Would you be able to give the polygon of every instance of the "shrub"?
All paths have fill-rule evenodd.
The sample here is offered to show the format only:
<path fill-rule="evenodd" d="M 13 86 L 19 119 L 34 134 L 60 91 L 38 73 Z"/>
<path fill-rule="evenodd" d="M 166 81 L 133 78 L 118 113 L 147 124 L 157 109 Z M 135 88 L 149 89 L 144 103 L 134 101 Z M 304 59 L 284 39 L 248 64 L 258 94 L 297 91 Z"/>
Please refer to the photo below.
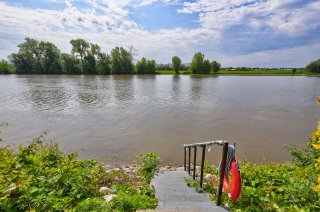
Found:
<path fill-rule="evenodd" d="M 27 146 L 19 146 L 17 153 L 8 147 L 0 148 L 0 195 L 1 199 L 0 206 L 0 210 L 10 210 L 17 211 L 34 210 L 39 211 L 56 210 L 58 211 L 70 209 L 76 206 L 81 202 L 89 198 L 98 198 L 103 199 L 102 195 L 99 191 L 99 185 L 102 184 L 105 178 L 105 172 L 102 166 L 98 164 L 96 160 L 77 160 L 77 153 L 72 153 L 66 154 L 59 150 L 58 145 L 54 143 L 45 143 L 44 133 Z"/>
<path fill-rule="evenodd" d="M 157 201 L 154 189 L 150 187 L 148 182 L 142 178 L 126 173 L 122 170 L 113 170 L 106 172 L 101 164 L 94 160 L 77 160 L 77 153 L 72 153 L 66 154 L 61 151 L 56 143 L 46 142 L 45 133 L 26 146 L 20 145 L 16 151 L 8 146 L 6 147 L 0 147 L 0 211 L 100 211 L 134 211 L 138 209 L 154 209 L 157 205 Z M 154 174 L 157 169 L 159 157 L 154 153 L 149 153 L 141 158 L 141 173 L 148 179 Z M 102 185 L 107 185 L 112 191 L 117 196 L 108 203 L 104 200 L 103 195 L 99 190 Z"/>
<path fill-rule="evenodd" d="M 144 155 L 140 155 L 140 158 L 139 156 L 137 164 L 138 166 L 138 174 L 144 178 L 149 184 L 151 180 L 158 171 L 159 170 L 160 158 L 155 152 L 150 152 Z"/>

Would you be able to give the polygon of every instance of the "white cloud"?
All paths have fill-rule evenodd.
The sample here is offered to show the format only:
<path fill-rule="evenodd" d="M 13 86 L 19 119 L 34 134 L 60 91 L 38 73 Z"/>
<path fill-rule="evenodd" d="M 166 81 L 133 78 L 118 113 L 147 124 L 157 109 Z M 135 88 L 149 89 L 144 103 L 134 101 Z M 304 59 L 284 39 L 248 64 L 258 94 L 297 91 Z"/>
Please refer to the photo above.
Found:
<path fill-rule="evenodd" d="M 218 59 L 222 61 L 223 66 L 251 65 L 274 64 L 264 54 L 277 55 L 283 52 L 293 58 L 296 57 L 289 52 L 304 53 L 302 60 L 294 60 L 303 65 L 317 54 L 314 50 L 307 54 L 306 48 L 319 49 L 319 45 L 314 46 L 305 44 L 301 47 L 283 47 L 279 50 L 248 53 L 246 54 L 239 52 L 235 55 L 228 54 L 226 46 L 232 38 L 224 37 L 225 33 L 234 33 L 237 38 L 237 33 L 242 34 L 239 39 L 248 39 L 242 42 L 248 45 L 259 43 L 259 41 L 253 42 L 249 39 L 255 39 L 251 34 L 255 32 L 260 32 L 267 26 L 268 30 L 264 36 L 277 36 L 283 34 L 288 37 L 302 35 L 308 31 L 319 28 L 320 21 L 320 1 L 313 1 L 309 3 L 305 3 L 300 7 L 291 7 L 290 5 L 302 3 L 297 0 L 287 0 L 283 1 L 277 0 L 268 1 L 228 0 L 223 1 L 215 0 L 199 0 L 193 3 L 176 0 L 63 0 L 49 0 L 58 3 L 63 3 L 67 6 L 63 10 L 41 9 L 32 9 L 0 2 L 0 58 L 4 58 L 10 53 L 17 50 L 16 45 L 26 37 L 32 37 L 37 39 L 50 41 L 54 43 L 65 52 L 70 52 L 69 40 L 76 38 L 83 38 L 91 42 L 100 44 L 105 52 L 109 52 L 113 47 L 134 45 L 139 51 L 139 57 L 153 58 L 160 62 L 170 62 L 173 55 L 179 55 L 184 62 L 189 62 L 195 52 L 201 51 L 205 53 L 209 59 Z M 165 4 L 178 4 L 182 7 L 176 12 L 184 14 L 198 14 L 200 27 L 195 29 L 188 29 L 178 28 L 170 30 L 163 29 L 151 33 L 130 19 L 130 9 L 161 2 Z M 237 32 L 232 30 L 232 26 L 245 25 L 249 28 Z M 85 3 L 90 6 L 86 8 L 76 7 L 79 1 Z M 289 57 L 281 57 L 284 65 L 289 64 Z M 251 61 L 260 61 L 254 64 Z M 281 61 L 275 63 L 281 65 Z M 288 9 L 288 4 L 292 9 Z"/>

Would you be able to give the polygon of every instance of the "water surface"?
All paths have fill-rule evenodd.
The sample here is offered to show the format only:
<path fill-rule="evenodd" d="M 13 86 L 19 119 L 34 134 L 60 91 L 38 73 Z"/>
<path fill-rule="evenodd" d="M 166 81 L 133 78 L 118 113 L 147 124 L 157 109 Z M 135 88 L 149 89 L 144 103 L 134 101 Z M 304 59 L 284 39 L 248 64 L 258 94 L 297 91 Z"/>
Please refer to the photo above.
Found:
<path fill-rule="evenodd" d="M 186 143 L 203 142 L 215 139 L 222 139 L 237 143 L 237 154 L 240 158 L 244 156 L 250 161 L 259 162 L 264 160 L 271 161 L 287 161 L 289 157 L 283 145 L 304 145 L 307 141 L 311 132 L 315 129 L 319 113 L 315 100 L 320 93 L 320 78 L 316 77 L 294 76 L 223 76 L 215 77 L 186 75 L 182 76 L 161 75 L 151 76 L 50 76 L 0 75 L 0 122 L 8 122 L 9 126 L 4 128 L 1 136 L 4 140 L 1 145 L 13 144 L 25 144 L 46 130 L 50 130 L 48 137 L 54 139 L 67 151 L 77 149 L 81 158 L 96 158 L 102 161 L 109 160 L 110 163 L 128 163 L 135 159 L 136 155 L 152 150 L 158 152 L 165 163 L 181 163 L 183 159 L 182 144 Z M 216 151 L 220 148 L 215 148 L 207 154 L 210 160 L 217 160 L 221 155 Z"/>

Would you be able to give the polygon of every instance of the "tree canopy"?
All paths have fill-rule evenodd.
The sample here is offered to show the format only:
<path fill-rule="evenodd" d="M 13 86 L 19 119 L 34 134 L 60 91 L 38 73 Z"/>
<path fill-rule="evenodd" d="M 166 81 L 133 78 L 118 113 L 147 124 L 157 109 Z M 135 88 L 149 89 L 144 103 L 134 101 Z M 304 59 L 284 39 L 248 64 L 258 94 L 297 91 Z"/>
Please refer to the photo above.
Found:
<path fill-rule="evenodd" d="M 204 54 L 203 54 L 200 52 L 194 54 L 190 67 L 191 72 L 194 74 L 205 74 L 209 73 L 211 68 L 210 61 L 204 59 Z"/>
<path fill-rule="evenodd" d="M 179 74 L 179 72 L 181 68 L 181 63 L 182 63 L 180 58 L 178 56 L 174 56 L 173 58 L 172 56 L 172 60 L 173 72 L 174 70 L 176 74 Z"/>
<path fill-rule="evenodd" d="M 180 70 L 186 70 L 190 69 L 194 74 L 204 74 L 212 71 L 216 73 L 220 68 L 220 64 L 215 61 L 211 62 L 205 59 L 203 54 L 199 52 L 194 55 L 191 65 L 182 63 L 181 59 L 177 56 L 172 57 L 172 64 L 156 64 L 156 61 L 143 58 L 134 65 L 134 60 L 138 50 L 133 46 L 129 46 L 127 49 L 123 47 L 117 47 L 113 48 L 110 54 L 103 52 L 99 44 L 91 43 L 83 39 L 74 39 L 70 41 L 71 49 L 71 53 L 61 53 L 60 49 L 51 42 L 41 41 L 30 38 L 25 38 L 24 42 L 18 44 L 18 52 L 14 53 L 9 56 L 9 62 L 3 61 L 0 62 L 0 73 L 10 73 L 14 72 L 18 74 L 135 74 L 155 74 L 156 70 L 168 70 L 173 69 L 177 75 Z"/>
<path fill-rule="evenodd" d="M 221 64 L 216 61 L 212 61 L 211 64 L 211 69 L 213 73 L 218 73 L 221 67 Z"/>
<path fill-rule="evenodd" d="M 143 57 L 140 61 L 137 62 L 136 66 L 137 74 L 155 74 L 156 64 L 157 63 L 153 60 L 147 60 L 147 59 Z"/>
<path fill-rule="evenodd" d="M 314 73 L 320 73 L 320 59 L 317 60 L 312 62 L 308 64 L 305 68 L 306 71 Z"/>

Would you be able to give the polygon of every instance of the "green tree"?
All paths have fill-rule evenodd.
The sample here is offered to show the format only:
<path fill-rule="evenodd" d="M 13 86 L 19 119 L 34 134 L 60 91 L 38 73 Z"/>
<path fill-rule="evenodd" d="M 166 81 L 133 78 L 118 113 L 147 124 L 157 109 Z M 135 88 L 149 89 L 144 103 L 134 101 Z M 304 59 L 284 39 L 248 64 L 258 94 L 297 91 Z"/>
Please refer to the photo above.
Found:
<path fill-rule="evenodd" d="M 39 74 L 44 74 L 42 73 L 50 74 L 54 74 L 61 73 L 61 69 L 60 50 L 53 44 L 49 42 L 38 41 L 30 38 L 26 38 L 24 42 L 18 45 L 19 49 L 18 53 L 10 54 L 9 58 L 16 68 L 16 73 Z"/>
<path fill-rule="evenodd" d="M 193 57 L 190 67 L 190 69 L 193 74 L 197 74 L 201 73 L 201 71 L 203 64 L 204 56 L 201 52 L 197 52 L 199 53 L 196 53 Z"/>
<path fill-rule="evenodd" d="M 211 69 L 213 72 L 214 73 L 218 73 L 220 71 L 221 65 L 221 64 L 216 61 L 212 61 L 211 64 Z"/>
<path fill-rule="evenodd" d="M 99 58 L 96 64 L 97 73 L 100 74 L 110 74 L 111 72 L 111 59 L 110 55 L 109 55 L 105 53 L 100 53 L 99 56 Z"/>
<path fill-rule="evenodd" d="M 156 64 L 155 60 L 145 60 L 147 59 L 143 57 L 140 62 L 139 60 L 136 65 L 137 73 L 140 74 L 155 74 Z"/>
<path fill-rule="evenodd" d="M 85 57 L 90 45 L 89 44 L 88 42 L 82 39 L 74 39 L 76 40 L 71 40 L 70 43 L 72 46 L 72 54 L 80 57 L 80 67 L 82 73 L 83 71 L 83 61 L 84 57 Z"/>
<path fill-rule="evenodd" d="M 62 67 L 60 55 L 61 55 L 60 50 L 53 44 L 49 42 L 40 42 L 39 45 L 39 52 L 41 52 L 40 56 L 41 66 L 41 73 L 52 74 L 61 74 L 62 72 Z"/>
<path fill-rule="evenodd" d="M 88 54 L 84 56 L 83 61 L 83 73 L 86 74 L 96 74 L 96 61 L 95 57 L 91 54 Z"/>
<path fill-rule="evenodd" d="M 156 63 L 155 60 L 148 60 L 147 63 L 147 73 L 150 74 L 155 74 L 156 67 Z"/>
<path fill-rule="evenodd" d="M 211 68 L 210 61 L 208 60 L 204 60 L 204 54 L 203 54 L 200 52 L 199 52 L 195 54 L 192 60 L 190 67 L 191 72 L 194 74 L 205 74 L 209 73 Z"/>
<path fill-rule="evenodd" d="M 306 71 L 313 73 L 320 73 L 320 59 L 317 60 L 312 62 L 308 64 L 305 68 Z"/>
<path fill-rule="evenodd" d="M 10 65 L 7 61 L 3 60 L 0 60 L 0 74 L 9 74 L 14 73 L 14 69 L 11 64 Z M 1 123 L 0 125 L 1 127 Z"/>
<path fill-rule="evenodd" d="M 68 74 L 79 74 L 81 73 L 80 64 L 80 60 L 74 56 L 66 53 L 62 53 L 61 55 L 62 63 L 62 67 L 63 73 Z"/>
<path fill-rule="evenodd" d="M 201 71 L 202 74 L 209 74 L 211 69 L 211 65 L 209 60 L 204 60 L 203 63 Z"/>
<path fill-rule="evenodd" d="M 16 72 L 19 74 L 30 74 L 35 73 L 36 62 L 36 50 L 38 46 L 38 42 L 36 40 L 28 38 L 25 38 L 25 42 L 22 43 L 18 45 L 19 50 L 18 53 L 14 53 L 9 56 L 10 61 L 13 63 L 16 68 Z"/>
<path fill-rule="evenodd" d="M 172 57 L 173 72 L 174 70 L 176 74 L 179 74 L 179 72 L 181 68 L 181 63 L 182 63 L 180 58 L 177 56 L 176 56 Z"/>
<path fill-rule="evenodd" d="M 137 73 L 140 74 L 145 74 L 147 71 L 147 62 L 146 58 L 143 57 L 140 62 L 139 60 L 136 65 Z"/>
<path fill-rule="evenodd" d="M 132 74 L 134 70 L 133 62 L 133 57 L 131 53 L 122 47 L 117 47 L 113 49 L 111 53 L 112 61 L 112 73 L 115 74 Z"/>
<path fill-rule="evenodd" d="M 90 43 L 90 50 L 89 52 L 88 55 L 89 53 L 92 54 L 97 60 L 98 58 L 101 53 L 101 47 L 97 44 Z"/>

